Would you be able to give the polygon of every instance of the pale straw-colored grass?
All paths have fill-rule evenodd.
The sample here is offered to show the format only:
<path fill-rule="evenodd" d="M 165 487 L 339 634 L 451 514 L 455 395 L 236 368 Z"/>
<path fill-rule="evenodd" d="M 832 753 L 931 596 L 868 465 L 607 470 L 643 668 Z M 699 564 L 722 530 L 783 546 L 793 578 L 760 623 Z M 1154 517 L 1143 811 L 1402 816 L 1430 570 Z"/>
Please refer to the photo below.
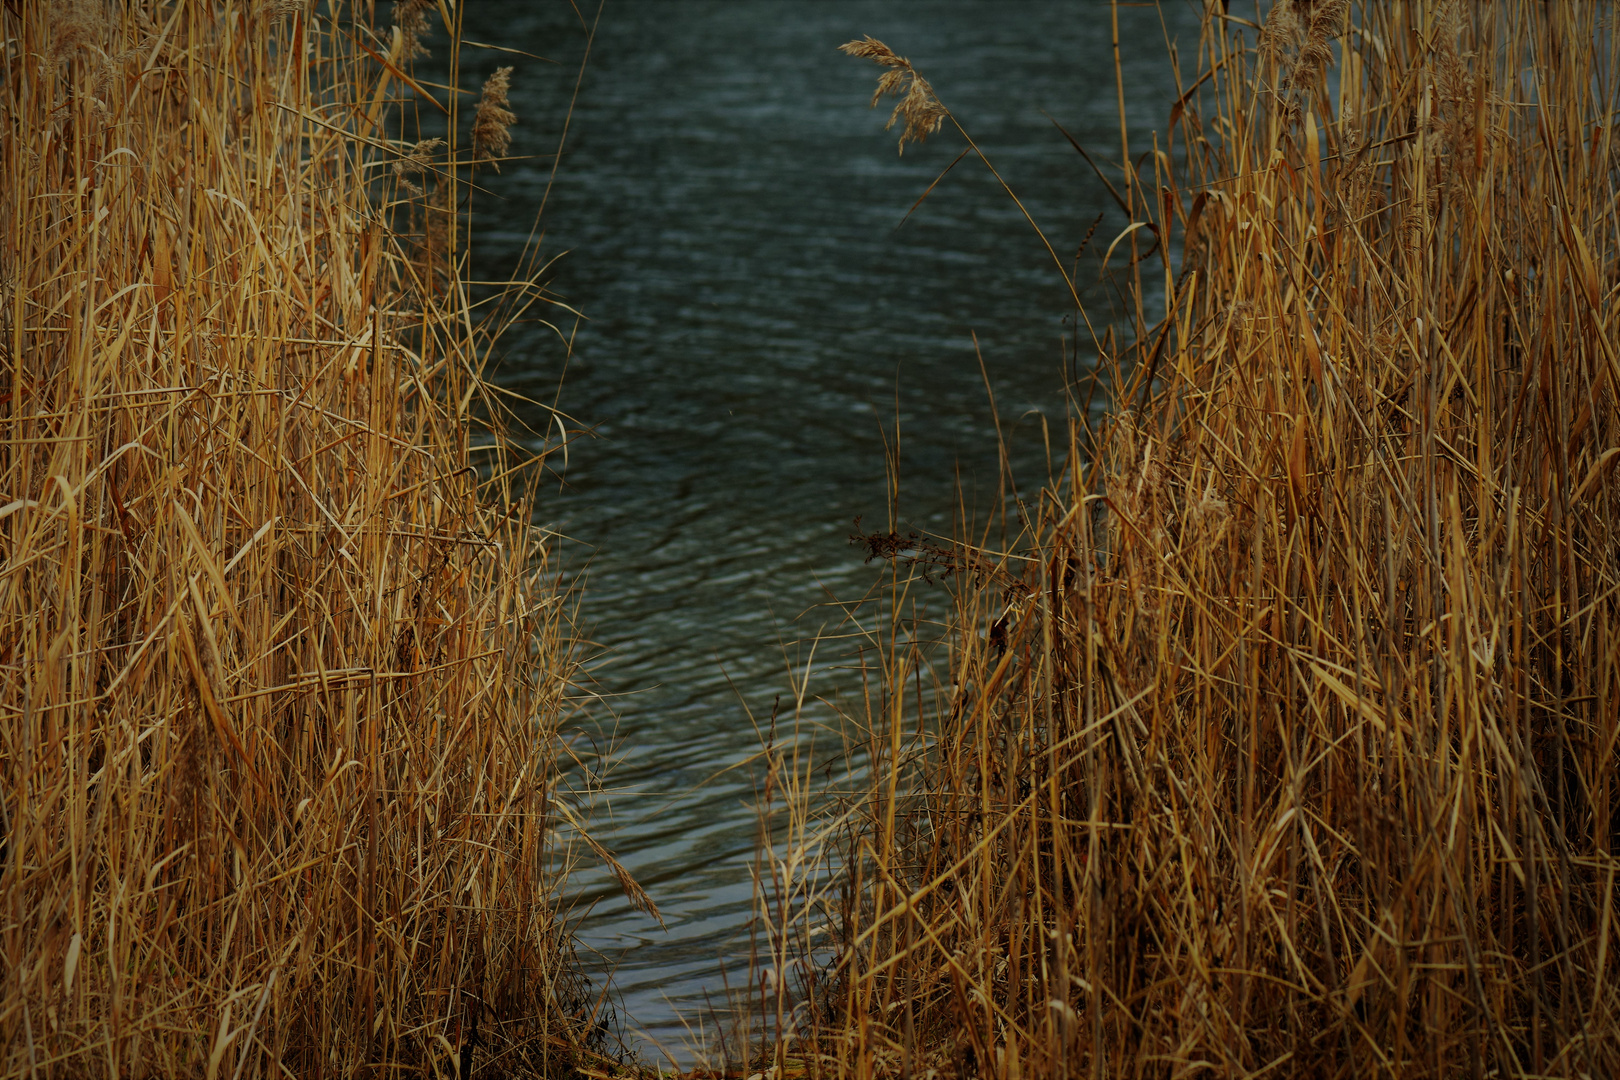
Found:
<path fill-rule="evenodd" d="M 365 26 L 366 9 L 282 4 L 23 3 L 0 7 L 0 274 L 0 796 L 0 1074 L 8 1076 L 449 1076 L 468 1066 L 503 1077 L 560 1068 L 601 1033 L 557 912 L 556 828 L 570 809 L 557 790 L 557 725 L 575 668 L 565 598 L 508 445 L 481 432 L 500 418 L 482 380 L 494 330 L 468 300 L 464 204 L 470 165 L 462 107 L 449 117 L 448 144 L 405 139 L 398 120 L 451 95 L 414 84 L 409 65 L 437 7 L 404 3 L 405 30 Z M 479 154 L 506 151 L 504 74 L 477 136 Z M 390 229 L 425 220 L 431 244 Z M 532 291 L 499 308 L 504 319 L 537 300 Z"/>
<path fill-rule="evenodd" d="M 1620 736 L 1620 367 L 1615 28 L 1609 4 L 1281 1 L 1261 32 L 1216 5 L 1181 60 L 1197 68 L 1158 136 L 1121 131 L 1129 165 L 1116 187 L 1138 230 L 1109 248 L 1128 288 L 1121 349 L 1101 346 L 1115 406 L 1096 431 L 1074 422 L 1063 480 L 1027 501 L 1028 528 L 1005 557 L 978 549 L 1005 574 L 960 579 L 949 648 L 929 655 L 872 615 L 881 685 L 863 722 L 876 771 L 849 844 L 841 958 L 813 987 L 816 1046 L 839 1075 L 1507 1077 L 1620 1075 L 1620 944 L 1615 935 L 1616 752 Z"/>

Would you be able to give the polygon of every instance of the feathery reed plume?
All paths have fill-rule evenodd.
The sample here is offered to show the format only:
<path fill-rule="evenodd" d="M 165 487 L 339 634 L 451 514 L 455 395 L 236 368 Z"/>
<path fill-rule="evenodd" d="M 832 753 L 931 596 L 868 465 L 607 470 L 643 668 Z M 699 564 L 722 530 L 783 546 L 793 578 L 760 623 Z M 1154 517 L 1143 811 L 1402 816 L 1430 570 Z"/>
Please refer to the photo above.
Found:
<path fill-rule="evenodd" d="M 82 48 L 97 48 L 102 42 L 108 29 L 104 6 L 92 0 L 67 0 L 52 13 L 53 30 L 46 42 L 43 55 L 46 66 L 53 66 Z"/>
<path fill-rule="evenodd" d="M 392 11 L 393 26 L 402 34 L 403 54 L 407 60 L 430 57 L 430 51 L 422 42 L 431 33 L 430 10 L 433 6 L 432 0 L 395 0 Z"/>
<path fill-rule="evenodd" d="M 1261 56 L 1274 64 L 1278 73 L 1275 90 L 1282 118 L 1290 124 L 1300 117 L 1304 98 L 1313 92 L 1332 60 L 1331 42 L 1342 32 L 1349 9 L 1349 0 L 1279 0 L 1267 14 L 1262 30 L 1259 47 Z"/>
<path fill-rule="evenodd" d="M 487 159 L 499 172 L 498 158 L 505 155 L 511 144 L 510 128 L 517 119 L 510 110 L 508 96 L 512 66 L 502 66 L 487 78 L 483 86 L 472 129 L 474 157 Z"/>
<path fill-rule="evenodd" d="M 419 197 L 424 194 L 424 189 L 411 178 L 418 176 L 431 167 L 433 155 L 445 147 L 445 140 L 437 136 L 417 141 L 408 152 L 400 156 L 392 165 L 392 170 L 403 188 L 412 196 Z"/>
<path fill-rule="evenodd" d="M 273 23 L 286 17 L 305 13 L 309 9 L 308 0 L 263 0 L 256 8 L 267 22 Z"/>
<path fill-rule="evenodd" d="M 1262 58 L 1280 61 L 1299 48 L 1303 28 L 1294 0 L 1277 0 L 1267 12 L 1261 28 L 1259 43 L 1259 53 Z"/>
<path fill-rule="evenodd" d="M 899 141 L 899 151 L 902 155 L 906 141 L 924 142 L 929 135 L 937 131 L 949 113 L 938 100 L 927 80 L 917 73 L 906 58 L 899 56 L 881 42 L 866 35 L 861 40 L 848 42 L 838 48 L 852 57 L 868 59 L 886 69 L 880 77 L 872 99 L 872 108 L 886 95 L 899 95 L 899 99 L 884 130 L 890 130 L 897 121 L 904 120 L 904 126 Z"/>

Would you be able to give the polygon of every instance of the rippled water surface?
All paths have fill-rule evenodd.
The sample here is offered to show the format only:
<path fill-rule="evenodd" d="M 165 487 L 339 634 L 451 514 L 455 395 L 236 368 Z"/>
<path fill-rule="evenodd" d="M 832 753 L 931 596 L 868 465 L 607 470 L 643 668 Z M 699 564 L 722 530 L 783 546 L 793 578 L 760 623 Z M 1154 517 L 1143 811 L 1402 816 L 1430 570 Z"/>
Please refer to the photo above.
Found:
<path fill-rule="evenodd" d="M 856 516 L 887 525 L 883 440 L 901 434 L 900 526 L 948 530 L 958 478 L 968 507 L 984 514 L 995 497 L 995 422 L 971 336 L 976 332 L 1021 486 L 1045 482 L 1042 417 L 1061 435 L 1071 365 L 1068 294 L 1039 240 L 979 161 L 964 159 L 902 228 L 904 212 L 964 146 L 953 132 L 897 155 L 882 112 L 866 108 L 878 69 L 837 53 L 837 44 L 870 33 L 917 63 L 1067 260 L 1108 202 L 1105 190 L 1045 115 L 1053 116 L 1103 159 L 1120 155 L 1108 4 L 611 0 L 602 12 L 543 220 L 555 291 L 585 314 L 571 357 L 546 327 L 522 326 L 506 341 L 502 382 L 559 407 L 595 433 L 570 443 L 565 487 L 545 496 L 543 514 L 569 538 L 568 566 L 587 580 L 581 608 L 618 762 L 594 825 L 663 909 L 667 931 L 633 910 L 603 875 L 588 869 L 574 878 L 593 968 L 613 975 L 633 1028 L 675 1050 L 685 1037 L 678 1017 L 719 992 L 721 964 L 743 950 L 755 826 L 747 772 L 718 773 L 758 747 L 751 716 L 767 717 L 801 639 L 836 620 L 826 599 L 859 597 L 878 576 L 846 542 Z M 465 36 L 559 61 L 470 50 L 468 86 L 499 64 L 514 64 L 515 154 L 547 155 L 557 145 L 587 34 L 569 3 L 471 4 Z M 1135 151 L 1148 150 L 1175 94 L 1164 42 L 1176 38 L 1190 59 L 1197 33 L 1186 7 L 1120 9 Z M 476 204 L 487 273 L 509 271 L 541 204 L 554 159 L 542 155 L 480 180 L 495 193 Z M 1094 284 L 1084 297 L 1106 319 L 1109 295 Z M 812 690 L 829 694 L 844 675 L 820 672 Z M 1123 224 L 1116 215 L 1098 230 L 1102 247 Z M 824 645 L 817 662 L 844 659 L 837 643 Z M 1096 253 L 1082 261 L 1082 280 L 1096 280 Z"/>

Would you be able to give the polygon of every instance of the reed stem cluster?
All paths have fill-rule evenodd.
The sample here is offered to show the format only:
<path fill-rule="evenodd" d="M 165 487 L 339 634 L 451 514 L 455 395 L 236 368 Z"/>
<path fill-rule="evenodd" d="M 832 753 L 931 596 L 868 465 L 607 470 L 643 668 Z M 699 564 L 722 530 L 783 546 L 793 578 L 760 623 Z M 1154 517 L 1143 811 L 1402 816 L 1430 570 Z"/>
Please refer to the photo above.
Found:
<path fill-rule="evenodd" d="M 1277 0 L 1261 27 L 1210 3 L 1195 66 L 1151 146 L 1138 137 L 1116 190 L 1136 232 L 1108 249 L 1127 286 L 1125 310 L 1096 344 L 1115 407 L 1095 430 L 1076 416 L 1061 480 L 1023 502 L 1024 532 L 998 557 L 983 536 L 959 544 L 1001 571 L 959 579 L 947 648 L 931 655 L 877 620 L 879 687 L 862 722 L 873 776 L 843 861 L 849 884 L 836 962 L 815 980 L 814 1045 L 839 1075 L 1487 1077 L 1620 1075 L 1620 942 L 1615 941 L 1620 721 L 1620 388 L 1617 43 L 1611 7 L 1593 3 Z"/>
<path fill-rule="evenodd" d="M 557 912 L 558 724 L 575 670 L 567 600 L 483 375 L 496 330 L 468 298 L 464 159 L 453 104 L 445 142 L 403 138 L 393 118 L 440 104 L 409 72 L 429 26 L 424 4 L 404 5 L 405 27 L 372 29 L 365 9 L 344 4 L 22 3 L 0 7 L 0 635 L 0 1076 L 467 1076 L 473 1064 L 504 1076 L 554 1072 L 602 1033 Z M 496 102 L 480 113 L 479 153 L 506 150 L 505 73 Z M 410 177 L 430 174 L 441 195 L 435 210 Z"/>

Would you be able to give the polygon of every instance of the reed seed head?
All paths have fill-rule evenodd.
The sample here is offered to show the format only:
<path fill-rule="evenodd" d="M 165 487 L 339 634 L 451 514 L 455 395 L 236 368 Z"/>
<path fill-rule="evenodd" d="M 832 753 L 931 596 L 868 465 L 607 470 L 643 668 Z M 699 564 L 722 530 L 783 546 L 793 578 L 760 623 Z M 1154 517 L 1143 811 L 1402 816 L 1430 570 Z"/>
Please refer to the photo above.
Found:
<path fill-rule="evenodd" d="M 444 139 L 435 137 L 417 141 L 410 150 L 393 163 L 392 168 L 402 187 L 413 196 L 420 197 L 424 190 L 410 178 L 419 176 L 430 167 L 432 156 L 445 146 Z"/>
<path fill-rule="evenodd" d="M 273 23 L 286 17 L 303 13 L 308 9 L 307 0 L 264 0 L 259 9 L 266 22 Z"/>
<path fill-rule="evenodd" d="M 472 132 L 475 157 L 495 159 L 505 155 L 511 146 L 510 127 L 517 119 L 510 109 L 508 95 L 512 66 L 499 67 L 485 82 L 476 114 Z M 499 171 L 499 162 L 491 159 L 491 163 Z"/>
<path fill-rule="evenodd" d="M 872 101 L 872 108 L 886 95 L 896 95 L 900 98 L 884 130 L 892 129 L 897 121 L 905 120 L 899 143 L 899 151 L 902 155 L 907 141 L 923 142 L 939 129 L 949 112 L 938 100 L 929 83 L 914 69 L 908 59 L 895 54 L 886 44 L 867 36 L 840 46 L 840 50 L 853 57 L 869 59 L 886 69 L 879 79 Z"/>
<path fill-rule="evenodd" d="M 94 47 L 104 40 L 107 27 L 107 18 L 104 8 L 92 0 L 68 0 L 56 13 L 56 18 L 44 56 L 47 68 L 52 68 L 61 60 L 71 56 L 76 49 Z"/>
<path fill-rule="evenodd" d="M 406 59 L 426 58 L 432 54 L 421 41 L 432 32 L 428 12 L 431 6 L 429 0 L 396 0 L 393 9 L 393 25 L 401 31 L 403 39 L 403 54 Z"/>

